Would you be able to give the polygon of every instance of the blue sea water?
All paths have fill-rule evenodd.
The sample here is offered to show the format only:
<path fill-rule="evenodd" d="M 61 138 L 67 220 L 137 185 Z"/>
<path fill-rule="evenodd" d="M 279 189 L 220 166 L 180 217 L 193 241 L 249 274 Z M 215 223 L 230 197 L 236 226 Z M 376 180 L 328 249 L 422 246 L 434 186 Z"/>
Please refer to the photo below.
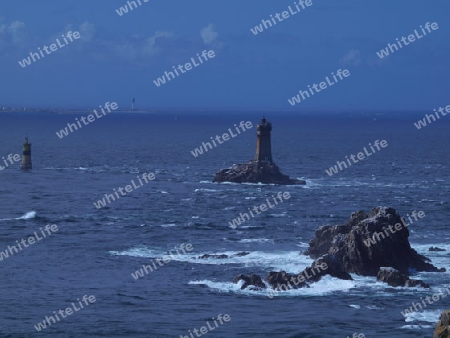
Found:
<path fill-rule="evenodd" d="M 247 161 L 254 156 L 256 126 L 263 114 L 249 113 L 186 113 L 113 113 L 61 139 L 55 133 L 81 115 L 27 114 L 0 114 L 0 157 L 21 153 L 22 142 L 27 134 L 32 145 L 33 171 L 21 172 L 18 163 L 0 172 L 0 252 L 48 224 L 57 224 L 58 231 L 0 262 L 1 284 L 0 337 L 174 337 L 187 336 L 221 314 L 232 318 L 207 335 L 218 337 L 345 337 L 361 332 L 367 337 L 430 337 L 441 311 L 449 307 L 449 296 L 404 319 L 401 313 L 413 303 L 450 285 L 448 273 L 420 273 L 413 276 L 431 284 L 431 289 L 393 288 L 372 278 L 353 275 L 353 282 L 328 277 L 306 289 L 292 290 L 270 299 L 264 292 L 242 290 L 231 281 L 239 273 L 256 273 L 263 277 L 270 271 L 279 269 L 297 274 L 313 261 L 302 253 L 319 225 L 343 224 L 356 209 L 368 211 L 377 206 L 392 206 L 404 216 L 414 210 L 426 212 L 425 218 L 409 227 L 411 246 L 431 259 L 432 263 L 449 271 L 448 217 L 450 213 L 448 198 L 450 189 L 448 164 L 449 120 L 443 118 L 419 130 L 413 124 L 426 113 L 313 113 L 305 114 L 265 113 L 272 126 L 272 148 L 274 160 L 284 174 L 308 181 L 306 186 L 216 184 L 211 182 L 216 170 Z M 289 191 L 291 198 L 234 229 L 228 224 L 231 220 L 279 191 Z M 154 172 L 157 179 L 98 210 L 93 203 L 146 172 Z M 252 122 L 254 127 L 196 158 L 190 152 L 216 135 L 221 135 L 243 120 Z M 376 140 L 387 140 L 387 147 L 330 177 L 325 171 L 347 156 L 358 153 Z M 69 307 L 85 295 L 95 295 L 96 302 L 39 332 L 33 327 L 56 311 Z M 192 251 L 173 256 L 173 260 L 136 280 L 131 274 L 183 243 L 191 243 Z M 243 251 L 250 254 L 222 259 L 197 259 L 204 254 L 234 254 Z M 445 248 L 445 252 L 427 252 L 430 245 Z"/>

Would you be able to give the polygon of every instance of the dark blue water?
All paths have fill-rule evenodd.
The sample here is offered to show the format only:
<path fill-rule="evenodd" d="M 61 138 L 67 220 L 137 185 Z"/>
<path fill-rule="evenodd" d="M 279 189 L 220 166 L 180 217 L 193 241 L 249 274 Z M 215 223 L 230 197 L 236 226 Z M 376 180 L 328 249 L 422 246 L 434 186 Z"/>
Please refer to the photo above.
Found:
<path fill-rule="evenodd" d="M 22 173 L 17 164 L 0 172 L 0 252 L 48 224 L 57 224 L 57 232 L 0 262 L 1 284 L 0 337 L 48 336 L 53 337 L 180 337 L 227 313 L 232 319 L 206 334 L 217 337 L 344 337 L 363 332 L 366 337 L 430 337 L 441 310 L 448 308 L 450 296 L 405 319 L 399 311 L 449 285 L 449 273 L 423 273 L 415 275 L 431 285 L 431 290 L 393 288 L 369 278 L 354 275 L 354 282 L 325 278 L 308 289 L 294 290 L 270 299 L 262 292 L 241 290 L 231 281 L 238 273 L 255 273 L 265 277 L 268 271 L 282 269 L 297 274 L 312 261 L 302 253 L 319 225 L 344 223 L 353 211 L 362 209 L 368 212 L 375 206 L 392 206 L 404 216 L 414 210 L 424 210 L 426 218 L 410 226 L 412 247 L 431 258 L 435 265 L 449 269 L 448 197 L 450 189 L 448 163 L 449 119 L 443 118 L 418 131 L 412 124 L 425 113 L 411 115 L 389 113 L 288 115 L 274 112 L 265 115 L 273 123 L 272 144 L 274 160 L 285 174 L 307 180 L 307 186 L 212 184 L 211 180 L 218 169 L 249 160 L 254 156 L 256 124 L 261 114 L 111 114 L 60 140 L 55 133 L 80 115 L 4 114 L 0 116 L 0 157 L 21 152 L 21 145 L 27 133 L 32 144 L 33 171 Z M 291 198 L 233 230 L 227 222 L 280 191 L 289 191 Z M 196 158 L 189 152 L 217 134 L 221 135 L 242 120 L 253 122 L 253 128 Z M 389 146 L 331 177 L 324 171 L 346 156 L 359 152 L 377 139 L 387 141 Z M 98 210 L 92 204 L 114 189 L 125 186 L 145 172 L 154 172 L 157 179 Z M 38 333 L 33 326 L 60 309 L 65 309 L 84 295 L 94 295 L 97 301 Z M 130 275 L 182 243 L 190 243 L 194 249 L 136 280 Z M 251 252 L 248 256 L 203 260 L 195 258 L 206 253 L 231 255 L 243 251 Z M 431 245 L 446 248 L 447 252 L 427 253 Z"/>

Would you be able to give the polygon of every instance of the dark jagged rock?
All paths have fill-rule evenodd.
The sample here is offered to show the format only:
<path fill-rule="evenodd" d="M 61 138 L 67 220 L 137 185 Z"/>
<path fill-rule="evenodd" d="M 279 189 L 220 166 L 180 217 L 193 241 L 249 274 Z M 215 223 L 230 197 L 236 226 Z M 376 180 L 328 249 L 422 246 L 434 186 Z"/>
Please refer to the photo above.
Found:
<path fill-rule="evenodd" d="M 245 288 L 253 286 L 258 288 L 265 289 L 266 287 L 260 276 L 252 274 L 248 275 L 248 276 L 241 274 L 234 278 L 233 283 L 237 284 L 240 280 L 244 280 L 244 283 L 241 287 L 241 289 L 245 289 Z"/>
<path fill-rule="evenodd" d="M 450 338 L 450 310 L 446 310 L 441 313 L 440 319 L 437 324 L 433 336 L 433 338 Z"/>
<path fill-rule="evenodd" d="M 328 274 L 333 277 L 345 280 L 353 280 L 349 273 L 343 270 L 342 266 L 341 266 L 339 261 L 334 254 L 327 254 L 317 259 L 312 263 L 310 268 L 306 268 L 305 270 L 310 270 L 313 266 L 317 266 L 321 265 L 326 264 L 327 268 L 322 270 L 318 275 L 321 277 L 316 280 L 313 279 L 313 281 L 318 281 L 322 277 Z"/>
<path fill-rule="evenodd" d="M 393 268 L 389 267 L 381 267 L 378 273 L 377 278 L 378 281 L 384 282 L 394 287 L 404 286 L 409 287 L 413 287 L 420 286 L 424 288 L 429 288 L 429 285 L 420 280 L 416 280 L 410 279 L 399 271 Z"/>
<path fill-rule="evenodd" d="M 314 258 L 327 254 L 331 255 L 338 262 L 334 264 L 340 266 L 342 270 L 348 273 L 355 273 L 366 276 L 376 276 L 380 268 L 384 266 L 390 266 L 407 275 L 410 270 L 437 272 L 445 271 L 445 269 L 439 269 L 429 263 L 429 259 L 417 253 L 410 245 L 408 240 L 409 234 L 407 227 L 403 226 L 402 218 L 395 209 L 386 207 L 378 207 L 373 209 L 370 215 L 360 211 L 353 213 L 346 224 L 333 226 L 329 225 L 322 226 L 316 231 L 315 238 L 310 241 L 309 249 L 304 253 Z M 393 227 L 397 224 L 402 225 L 401 229 L 396 231 Z M 373 237 L 375 233 L 381 233 L 384 237 L 379 236 Z M 380 239 L 372 243 L 368 240 Z M 390 232 L 390 228 L 394 230 L 394 233 Z"/>
<path fill-rule="evenodd" d="M 249 252 L 240 252 L 229 256 L 225 254 L 215 255 L 217 254 L 205 254 L 203 255 L 198 257 L 198 259 L 205 259 L 210 258 L 219 259 L 223 259 L 235 257 L 241 257 L 250 254 Z"/>
<path fill-rule="evenodd" d="M 327 274 L 330 274 L 339 278 L 347 279 L 351 279 L 350 275 L 337 271 L 333 267 L 331 270 L 331 274 L 328 270 L 328 264 L 327 266 L 328 257 L 323 257 L 312 263 L 310 267 L 305 268 L 300 274 L 291 274 L 284 271 L 283 270 L 278 272 L 273 271 L 269 272 L 265 279 L 270 286 L 278 291 L 285 290 L 309 287 L 309 284 L 318 281 Z M 236 283 L 241 279 L 247 282 L 240 288 L 243 289 L 252 285 L 257 286 L 261 278 L 256 275 L 252 275 L 246 276 L 241 274 L 236 277 L 233 282 Z M 252 276 L 257 279 L 251 279 Z"/>
<path fill-rule="evenodd" d="M 386 207 L 378 207 L 373 209 L 371 213 L 367 214 L 363 211 L 354 212 L 346 224 L 333 226 L 329 225 L 321 226 L 316 232 L 315 237 L 310 242 L 309 249 L 304 253 L 316 260 L 299 274 L 291 274 L 284 271 L 270 272 L 266 278 L 267 283 L 273 288 L 279 291 L 294 288 L 309 287 L 310 283 L 316 282 L 326 275 L 345 280 L 352 280 L 350 273 L 354 273 L 365 276 L 377 276 L 378 280 L 385 282 L 393 286 L 420 287 L 429 288 L 429 285 L 420 280 L 409 279 L 408 274 L 410 270 L 434 272 L 444 272 L 445 268 L 439 269 L 429 263 L 429 259 L 417 253 L 409 244 L 409 232 L 402 219 L 395 209 Z M 377 237 L 375 242 L 368 241 L 376 233 L 384 233 L 385 237 Z M 256 284 L 248 283 L 243 288 Z M 235 284 L 239 280 L 239 276 L 235 278 Z M 258 277 L 253 283 L 262 279 Z M 395 233 L 391 230 L 395 228 Z"/>
<path fill-rule="evenodd" d="M 246 183 L 278 184 L 283 185 L 303 185 L 307 183 L 302 180 L 291 179 L 289 176 L 282 174 L 276 164 L 272 162 L 267 163 L 263 162 L 250 161 L 250 162 L 243 164 L 234 164 L 231 168 L 218 170 L 212 182 L 223 182 Z"/>
<path fill-rule="evenodd" d="M 240 252 L 231 256 L 234 257 L 240 257 L 245 256 L 250 254 L 250 252 Z"/>
<path fill-rule="evenodd" d="M 272 288 L 279 290 L 286 290 L 294 288 L 310 287 L 307 283 L 302 280 L 298 279 L 299 275 L 290 274 L 284 271 L 277 272 L 271 271 L 268 275 L 265 280 L 267 281 Z"/>
<path fill-rule="evenodd" d="M 431 247 L 427 250 L 432 251 L 440 252 L 445 251 L 447 250 L 441 248 L 435 247 Z"/>
<path fill-rule="evenodd" d="M 216 255 L 214 254 L 205 254 L 203 255 L 198 257 L 198 259 L 204 259 L 211 258 L 222 259 L 229 258 L 229 256 L 225 254 Z"/>

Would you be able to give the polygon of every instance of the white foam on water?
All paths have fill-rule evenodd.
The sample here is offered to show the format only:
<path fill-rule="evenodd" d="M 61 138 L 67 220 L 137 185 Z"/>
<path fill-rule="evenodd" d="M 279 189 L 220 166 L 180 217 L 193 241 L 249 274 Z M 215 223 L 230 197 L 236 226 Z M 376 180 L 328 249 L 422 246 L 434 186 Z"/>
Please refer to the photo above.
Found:
<path fill-rule="evenodd" d="M 402 329 L 410 329 L 414 330 L 421 329 L 429 329 L 435 327 L 431 325 L 405 325 L 400 328 Z"/>
<path fill-rule="evenodd" d="M 194 192 L 217 192 L 220 190 L 212 189 L 201 188 L 199 189 L 195 189 Z"/>
<path fill-rule="evenodd" d="M 450 274 L 450 244 L 444 243 L 434 243 L 432 244 L 411 244 L 412 248 L 416 250 L 420 254 L 425 256 L 431 259 L 431 263 L 439 268 L 443 267 L 447 270 L 444 274 Z M 447 250 L 445 251 L 431 251 L 427 250 L 431 247 L 436 247 Z"/>
<path fill-rule="evenodd" d="M 255 242 L 260 243 L 274 243 L 274 241 L 270 239 L 260 238 L 256 238 L 254 239 L 242 239 L 237 242 L 240 243 L 251 243 Z"/>
<path fill-rule="evenodd" d="M 34 211 L 29 211 L 20 217 L 16 218 L 10 218 L 0 219 L 0 221 L 6 221 L 19 220 L 23 220 L 34 219 L 36 216 L 36 212 Z"/>
<path fill-rule="evenodd" d="M 182 252 L 179 246 L 175 247 L 175 246 L 165 251 L 157 250 L 153 250 L 146 247 L 137 247 L 133 248 L 123 251 L 110 251 L 109 254 L 119 256 L 125 256 L 145 258 L 158 259 L 162 259 L 167 256 L 170 260 L 176 261 L 187 262 L 192 260 L 192 254 L 182 254 Z M 177 248 L 180 254 L 177 254 L 174 248 Z M 169 254 L 169 250 L 171 251 L 172 255 Z"/>
<path fill-rule="evenodd" d="M 251 296 L 263 296 L 269 299 L 280 297 L 294 297 L 317 296 L 322 296 L 341 291 L 346 291 L 354 287 L 354 282 L 341 280 L 328 276 L 326 276 L 318 282 L 311 284 L 309 288 L 291 289 L 287 291 L 276 291 L 272 289 L 251 289 L 247 288 L 241 291 L 241 288 L 243 281 L 238 282 L 237 284 L 230 282 L 219 282 L 207 280 L 200 280 L 190 281 L 189 284 L 194 285 L 205 285 L 211 289 L 218 291 L 218 292 L 233 293 Z"/>
<path fill-rule="evenodd" d="M 21 220 L 24 219 L 22 220 L 32 219 L 36 217 L 36 213 L 35 211 L 31 211 L 29 212 L 28 212 L 22 216 L 18 218 L 14 218 L 17 220 Z"/>
<path fill-rule="evenodd" d="M 444 309 L 438 310 L 440 309 L 436 310 L 425 310 L 423 311 L 410 313 L 406 314 L 405 322 L 411 322 L 416 321 L 423 322 L 427 322 L 435 324 L 437 323 L 443 310 Z"/>
<path fill-rule="evenodd" d="M 243 251 L 224 251 L 222 252 L 207 253 L 213 255 L 220 255 L 225 254 L 229 258 L 209 258 L 199 259 L 198 257 L 203 256 L 207 252 L 199 253 L 189 253 L 185 255 L 176 255 L 178 261 L 184 261 L 195 264 L 218 265 L 239 264 L 244 267 L 255 267 L 269 271 L 274 270 L 276 271 L 283 270 L 289 273 L 298 273 L 302 271 L 314 261 L 305 255 L 300 255 L 298 251 L 288 251 L 266 252 L 257 251 L 251 252 L 247 255 L 243 256 L 233 256 Z M 126 256 L 152 258 L 161 258 L 167 254 L 167 251 L 155 250 L 144 247 L 136 247 L 122 251 L 110 251 L 110 254 L 122 256 Z"/>
<path fill-rule="evenodd" d="M 223 252 L 208 253 L 215 255 L 219 255 L 223 254 L 228 255 L 228 258 L 219 259 L 215 258 L 196 259 L 190 262 L 201 264 L 222 265 L 231 264 L 240 264 L 245 267 L 256 267 L 262 269 L 280 271 L 278 270 L 283 270 L 289 273 L 298 273 L 302 271 L 314 261 L 305 255 L 300 255 L 298 251 L 284 251 L 270 252 L 254 251 L 244 256 L 232 256 L 238 253 L 238 251 L 225 251 Z M 195 256 L 201 256 L 205 253 L 200 253 Z"/>
<path fill-rule="evenodd" d="M 281 213 L 283 214 L 268 214 L 271 216 L 276 218 L 281 217 L 285 217 L 287 216 L 286 212 Z"/>

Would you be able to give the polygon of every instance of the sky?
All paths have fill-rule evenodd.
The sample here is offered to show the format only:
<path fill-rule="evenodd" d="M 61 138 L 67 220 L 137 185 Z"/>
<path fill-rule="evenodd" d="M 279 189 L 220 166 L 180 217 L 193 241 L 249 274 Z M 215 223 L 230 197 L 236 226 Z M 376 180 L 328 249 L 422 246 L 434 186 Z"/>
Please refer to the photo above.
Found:
<path fill-rule="evenodd" d="M 447 0 L 424 1 L 410 0 L 384 0 L 372 1 L 350 0 L 313 0 L 310 6 L 255 35 L 251 29 L 278 13 L 295 9 L 295 0 L 234 0 L 222 1 L 140 0 L 141 5 L 120 15 L 115 11 L 127 5 L 126 0 L 16 0 L 0 2 L 0 75 L 0 105 L 55 108 L 94 108 L 106 102 L 117 102 L 120 110 L 129 108 L 132 96 L 136 98 L 136 108 L 162 110 L 261 111 L 320 111 L 373 110 L 428 111 L 449 104 L 447 80 L 450 74 L 449 52 L 450 34 L 448 19 L 450 4 Z M 339 69 L 349 71 L 351 75 L 293 106 L 287 101 L 309 86 L 324 81 Z M 427 23 L 437 22 L 439 28 L 381 59 L 376 53 L 403 37 L 412 34 Z M 175 66 L 184 65 L 203 51 L 214 51 L 215 56 L 157 87 L 154 82 Z M 50 46 L 69 31 L 79 32 L 80 37 L 24 67 L 18 63 L 45 46 Z"/>

